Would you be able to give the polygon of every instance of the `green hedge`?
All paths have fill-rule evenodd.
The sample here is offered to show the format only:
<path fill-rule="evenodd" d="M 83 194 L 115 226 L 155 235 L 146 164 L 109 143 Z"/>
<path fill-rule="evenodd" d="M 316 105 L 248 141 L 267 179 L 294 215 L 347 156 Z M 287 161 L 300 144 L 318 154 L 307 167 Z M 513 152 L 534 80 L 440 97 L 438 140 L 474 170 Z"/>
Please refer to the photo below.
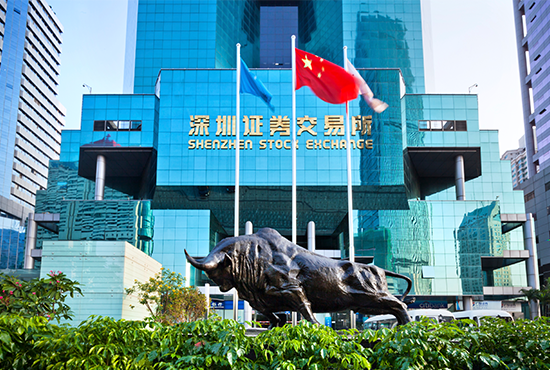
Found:
<path fill-rule="evenodd" d="M 77 327 L 51 324 L 43 317 L 27 318 L 11 315 L 0 315 L 0 366 L 5 369 L 371 369 L 550 369 L 550 318 L 533 321 L 524 320 L 511 323 L 492 319 L 482 327 L 471 326 L 459 327 L 456 323 L 434 324 L 427 321 L 413 323 L 390 330 L 356 332 L 352 331 L 336 332 L 329 328 L 302 322 L 296 327 L 277 328 L 254 337 L 247 337 L 243 326 L 230 320 L 211 320 L 168 326 L 152 322 L 116 320 L 105 317 L 93 317 Z"/>

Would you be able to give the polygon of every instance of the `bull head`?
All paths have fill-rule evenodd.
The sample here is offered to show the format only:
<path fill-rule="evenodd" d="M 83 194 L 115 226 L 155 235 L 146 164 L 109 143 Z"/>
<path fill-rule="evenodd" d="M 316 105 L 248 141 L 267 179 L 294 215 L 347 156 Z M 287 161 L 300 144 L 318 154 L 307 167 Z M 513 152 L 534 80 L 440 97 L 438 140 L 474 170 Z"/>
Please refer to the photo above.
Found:
<path fill-rule="evenodd" d="M 189 255 L 185 249 L 186 259 L 191 263 L 191 265 L 200 270 L 207 272 L 215 270 L 218 266 L 220 261 L 216 258 L 212 258 L 212 256 L 209 256 L 205 258 L 200 262 L 199 262 Z"/>
<path fill-rule="evenodd" d="M 185 249 L 186 258 L 192 266 L 207 273 L 207 274 L 215 283 L 219 285 L 221 291 L 225 292 L 234 287 L 233 278 L 231 272 L 231 258 L 225 253 L 211 254 L 199 262 L 189 255 Z"/>

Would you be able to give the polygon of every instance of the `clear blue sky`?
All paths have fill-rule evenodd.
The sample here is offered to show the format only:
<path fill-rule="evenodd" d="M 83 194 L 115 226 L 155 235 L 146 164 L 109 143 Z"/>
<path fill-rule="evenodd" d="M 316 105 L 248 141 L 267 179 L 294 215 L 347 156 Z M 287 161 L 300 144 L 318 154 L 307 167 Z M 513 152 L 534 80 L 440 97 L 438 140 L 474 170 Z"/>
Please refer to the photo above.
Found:
<path fill-rule="evenodd" d="M 479 87 L 472 89 L 472 93 L 477 93 L 479 98 L 480 128 L 485 129 L 499 129 L 500 151 L 517 148 L 519 139 L 523 134 L 523 124 L 513 11 L 513 0 L 431 0 L 431 21 L 433 56 L 433 87 L 427 93 L 467 93 L 470 86 L 477 83 Z M 80 119 L 82 95 L 89 91 L 82 84 L 91 85 L 93 93 L 122 93 L 127 7 L 127 0 L 47 0 L 64 26 L 59 93 L 59 100 L 67 108 L 66 129 L 80 128 Z M 431 81 L 426 81 L 429 89 Z"/>

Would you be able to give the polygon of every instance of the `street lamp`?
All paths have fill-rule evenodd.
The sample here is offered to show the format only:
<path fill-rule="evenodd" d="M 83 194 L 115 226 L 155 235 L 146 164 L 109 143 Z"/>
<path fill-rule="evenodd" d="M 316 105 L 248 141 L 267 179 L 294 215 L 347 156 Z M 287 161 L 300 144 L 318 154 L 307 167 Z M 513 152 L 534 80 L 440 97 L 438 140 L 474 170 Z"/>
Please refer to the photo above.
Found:
<path fill-rule="evenodd" d="M 84 83 L 82 86 L 83 87 L 89 88 L 88 89 L 90 95 L 92 92 L 92 87 Z"/>
<path fill-rule="evenodd" d="M 477 83 L 473 84 L 473 85 L 469 87 L 468 92 L 469 90 L 469 94 L 471 94 L 471 90 L 474 88 L 477 88 L 478 86 L 478 84 Z"/>

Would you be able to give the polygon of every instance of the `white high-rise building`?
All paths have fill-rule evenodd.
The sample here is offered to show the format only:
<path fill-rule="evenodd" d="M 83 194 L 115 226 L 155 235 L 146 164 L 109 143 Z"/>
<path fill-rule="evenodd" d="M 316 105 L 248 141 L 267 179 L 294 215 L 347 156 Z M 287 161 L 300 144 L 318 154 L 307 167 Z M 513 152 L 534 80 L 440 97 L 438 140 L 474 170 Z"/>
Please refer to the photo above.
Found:
<path fill-rule="evenodd" d="M 520 144 L 518 149 L 508 150 L 501 156 L 501 160 L 510 160 L 511 163 L 513 186 L 515 188 L 522 183 L 528 179 L 528 174 L 527 161 L 524 137 L 520 138 Z"/>
<path fill-rule="evenodd" d="M 65 109 L 57 99 L 57 95 L 63 27 L 53 11 L 45 0 L 0 0 L 0 102 L 2 106 L 0 115 L 0 268 L 16 268 L 22 266 L 23 260 L 21 244 L 24 244 L 25 221 L 28 215 L 34 208 L 36 190 L 46 189 L 49 159 L 59 159 L 61 135 L 61 130 L 64 125 Z"/>

